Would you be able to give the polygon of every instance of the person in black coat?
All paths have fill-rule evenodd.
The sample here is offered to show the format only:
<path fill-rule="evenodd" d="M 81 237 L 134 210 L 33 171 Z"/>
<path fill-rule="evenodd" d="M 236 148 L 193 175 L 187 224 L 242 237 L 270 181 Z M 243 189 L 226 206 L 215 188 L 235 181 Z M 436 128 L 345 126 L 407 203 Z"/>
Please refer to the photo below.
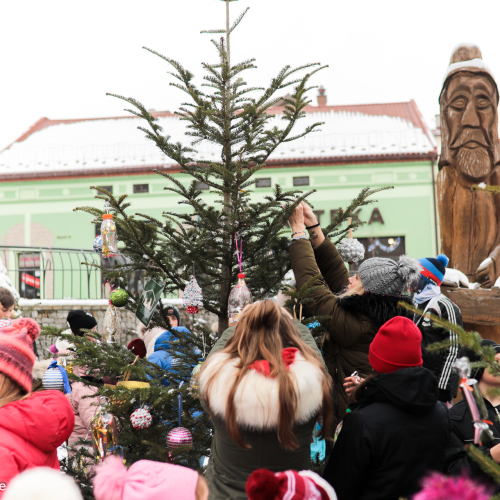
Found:
<path fill-rule="evenodd" d="M 462 400 L 450 409 L 450 417 L 452 428 L 452 437 L 446 455 L 446 463 L 447 473 L 457 476 L 465 471 L 472 477 L 495 488 L 497 494 L 500 490 L 499 485 L 493 482 L 489 475 L 482 471 L 479 465 L 467 455 L 464 445 L 474 443 L 474 427 L 470 410 L 466 402 Z M 487 368 L 475 368 L 471 373 L 471 378 L 478 380 L 479 388 L 484 400 L 488 415 L 487 419 L 494 424 L 489 427 L 493 434 L 493 441 L 482 444 L 477 447 L 489 458 L 500 464 L 500 396 L 488 393 L 492 389 L 500 389 L 500 378 L 492 375 Z M 484 339 L 481 343 L 483 347 L 490 346 L 496 351 L 496 359 L 500 364 L 500 345 L 491 340 Z M 482 359 L 474 353 L 468 353 L 471 361 L 478 361 Z"/>
<path fill-rule="evenodd" d="M 394 317 L 381 327 L 370 346 L 369 361 L 376 374 L 367 378 L 359 387 L 354 396 L 357 401 L 346 416 L 324 472 L 324 477 L 334 488 L 340 500 L 396 500 L 403 496 L 409 498 L 420 489 L 422 479 L 432 471 L 443 472 L 445 454 L 451 431 L 447 409 L 438 399 L 438 380 L 430 371 L 422 367 L 421 334 L 417 326 L 408 318 Z"/>

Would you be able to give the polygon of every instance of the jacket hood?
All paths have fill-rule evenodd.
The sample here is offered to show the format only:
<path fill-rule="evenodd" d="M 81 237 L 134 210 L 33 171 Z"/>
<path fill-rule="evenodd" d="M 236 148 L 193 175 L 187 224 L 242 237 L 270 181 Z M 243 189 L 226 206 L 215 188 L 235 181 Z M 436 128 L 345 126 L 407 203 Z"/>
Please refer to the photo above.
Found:
<path fill-rule="evenodd" d="M 357 314 L 362 314 L 368 318 L 376 330 L 389 320 L 396 316 L 412 317 L 412 313 L 397 306 L 398 302 L 402 301 L 412 305 L 411 297 L 395 297 L 370 293 L 367 292 L 362 295 L 352 295 L 340 298 L 338 303 L 341 308 L 347 311 Z"/>
<path fill-rule="evenodd" d="M 374 402 L 388 402 L 401 409 L 416 414 L 423 414 L 433 409 L 438 399 L 438 381 L 434 374 L 425 368 L 421 367 L 413 367 L 411 368 L 406 368 L 387 374 L 381 374 L 368 381 L 365 391 L 360 402 L 362 406 Z"/>
<path fill-rule="evenodd" d="M 160 335 L 157 338 L 154 345 L 154 353 L 160 349 L 164 350 L 166 349 L 170 349 L 170 342 L 177 339 L 175 335 L 176 332 L 186 333 L 190 333 L 187 328 L 180 326 L 182 327 L 175 327 L 170 330 L 166 330 Z"/>
<path fill-rule="evenodd" d="M 40 450 L 46 453 L 56 450 L 71 434 L 75 421 L 74 413 L 70 404 L 65 396 L 61 392 L 53 390 L 34 392 L 27 399 L 11 402 L 0 409 L 0 428 L 20 437 Z"/>

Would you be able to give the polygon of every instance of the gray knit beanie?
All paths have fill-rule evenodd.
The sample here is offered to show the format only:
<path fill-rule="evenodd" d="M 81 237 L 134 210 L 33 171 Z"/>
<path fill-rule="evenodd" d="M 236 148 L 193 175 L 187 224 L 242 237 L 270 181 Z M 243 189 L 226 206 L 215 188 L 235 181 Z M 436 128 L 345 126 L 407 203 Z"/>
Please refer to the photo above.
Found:
<path fill-rule="evenodd" d="M 359 273 L 361 281 L 365 291 L 376 294 L 395 296 L 401 295 L 406 289 L 410 282 L 419 276 L 420 270 L 420 266 L 417 260 L 409 258 L 403 255 L 398 262 L 387 258 L 374 257 L 366 260 L 359 266 Z"/>

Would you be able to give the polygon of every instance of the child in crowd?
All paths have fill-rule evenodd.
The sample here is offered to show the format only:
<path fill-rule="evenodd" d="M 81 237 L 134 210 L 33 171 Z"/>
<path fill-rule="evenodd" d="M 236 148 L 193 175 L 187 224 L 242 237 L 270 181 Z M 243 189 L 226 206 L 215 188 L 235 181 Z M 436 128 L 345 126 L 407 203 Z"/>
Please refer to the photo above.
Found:
<path fill-rule="evenodd" d="M 421 344 L 422 336 L 417 326 L 409 318 L 395 317 L 381 327 L 370 346 L 369 361 L 375 373 L 360 384 L 354 394 L 355 403 L 345 417 L 337 440 L 325 468 L 323 476 L 334 488 L 340 500 L 397 500 L 401 497 L 409 498 L 418 491 L 423 478 L 431 471 L 443 472 L 445 454 L 450 438 L 450 425 L 447 410 L 444 404 L 438 401 L 438 381 L 432 373 L 423 367 Z"/>
<path fill-rule="evenodd" d="M 62 474 L 58 471 L 47 467 L 38 467 L 27 470 L 15 477 L 11 482 L 4 495 L 3 500 L 83 500 L 80 490 L 73 479 L 69 476 Z"/>
<path fill-rule="evenodd" d="M 474 478 L 493 486 L 498 492 L 499 488 L 472 458 L 468 456 L 464 446 L 473 443 L 475 430 L 470 410 L 466 402 L 462 399 L 450 409 L 450 418 L 452 426 L 452 436 L 446 459 L 448 473 L 459 476 L 464 470 Z M 479 445 L 479 449 L 489 458 L 500 464 L 500 424 L 499 420 L 500 406 L 500 396 L 497 392 L 500 388 L 500 377 L 493 376 L 488 368 L 474 368 L 471 373 L 471 378 L 477 379 L 479 389 L 483 397 L 488 415 L 487 419 L 494 424 L 490 426 L 493 436 L 493 441 Z M 500 364 L 500 345 L 491 340 L 485 339 L 480 343 L 484 347 L 489 346 L 496 351 L 495 360 Z M 474 353 L 467 353 L 471 361 L 482 361 L 481 357 Z"/>
<path fill-rule="evenodd" d="M 98 402 L 97 397 L 92 397 L 96 392 L 96 388 L 86 385 L 82 382 L 75 381 L 71 383 L 72 393 L 66 394 L 74 413 L 75 419 L 74 429 L 69 439 L 69 447 L 73 446 L 80 439 L 88 439 L 91 424 L 91 420 L 95 413 Z M 91 314 L 82 310 L 73 310 L 68 313 L 67 319 L 67 323 L 74 335 L 82 337 L 86 334 L 82 329 L 97 331 L 97 322 Z M 89 379 L 93 378 L 90 374 L 86 373 L 84 367 L 78 366 L 73 366 L 73 373 L 79 377 Z M 94 341 L 94 338 L 86 336 L 89 340 Z M 65 354 L 64 350 L 58 354 Z"/>
<path fill-rule="evenodd" d="M 40 331 L 38 324 L 30 318 L 22 318 L 13 321 L 11 325 L 0 329 L 0 482 L 8 488 L 11 480 L 20 473 L 32 467 L 45 466 L 59 470 L 59 463 L 56 450 L 71 434 L 74 424 L 74 417 L 70 404 L 61 392 L 52 390 L 30 393 L 32 386 L 32 373 L 35 357 L 32 346 Z M 3 495 L 4 489 L 0 487 L 0 499 Z"/>
<path fill-rule="evenodd" d="M 15 306 L 15 299 L 12 293 L 6 288 L 0 287 L 0 319 L 10 319 L 14 310 Z"/>
<path fill-rule="evenodd" d="M 447 297 L 441 293 L 440 287 L 443 281 L 449 259 L 441 254 L 434 258 L 425 258 L 419 259 L 421 270 L 418 284 L 414 288 L 415 294 L 414 301 L 419 309 L 423 311 L 422 316 L 415 315 L 414 320 L 421 330 L 422 336 L 422 346 L 423 366 L 431 371 L 438 378 L 439 400 L 451 406 L 452 400 L 457 395 L 458 383 L 458 376 L 454 373 L 453 369 L 459 350 L 458 336 L 453 331 L 432 325 L 430 319 L 425 316 L 425 311 L 459 326 L 463 327 L 460 309 Z M 426 347 L 436 342 L 450 342 L 446 350 L 433 353 L 428 351 Z"/>
<path fill-rule="evenodd" d="M 248 496 L 248 500 L 338 500 L 335 492 L 331 486 L 317 474 L 309 470 L 299 472 L 291 470 L 274 473 L 272 471 L 264 469 L 258 469 L 251 474 L 246 484 L 246 492 Z"/>
<path fill-rule="evenodd" d="M 270 299 L 245 307 L 231 337 L 221 351 L 209 355 L 200 372 L 198 387 L 202 403 L 212 417 L 214 433 L 206 476 L 210 489 L 210 500 L 246 500 L 245 485 L 249 476 L 254 470 L 264 467 L 275 472 L 286 469 L 303 470 L 309 466 L 311 437 L 316 423 L 321 418 L 323 425 L 322 434 L 324 438 L 330 422 L 332 405 L 330 393 L 331 378 L 326 374 L 321 356 L 302 339 L 291 316 Z M 308 339 L 314 344 L 311 334 L 306 328 Z M 226 331 L 218 343 L 225 341 Z"/>
<path fill-rule="evenodd" d="M 208 500 L 209 492 L 206 480 L 192 469 L 176 465 L 144 460 L 137 461 L 127 470 L 121 459 L 115 456 L 109 456 L 102 465 L 97 467 L 96 475 L 93 481 L 94 487 L 94 493 L 96 500 Z"/>

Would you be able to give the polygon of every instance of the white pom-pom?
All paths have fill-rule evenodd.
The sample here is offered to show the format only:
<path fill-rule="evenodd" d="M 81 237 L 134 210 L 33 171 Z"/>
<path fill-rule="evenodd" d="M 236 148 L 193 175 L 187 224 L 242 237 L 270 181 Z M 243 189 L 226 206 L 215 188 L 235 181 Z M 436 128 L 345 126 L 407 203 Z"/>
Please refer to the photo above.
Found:
<path fill-rule="evenodd" d="M 364 245 L 354 238 L 350 238 L 342 241 L 337 247 L 338 250 L 342 258 L 345 262 L 359 262 L 364 259 L 365 251 Z"/>
<path fill-rule="evenodd" d="M 152 422 L 152 417 L 148 409 L 143 408 L 139 408 L 132 413 L 130 417 L 130 422 L 131 420 L 132 426 L 136 429 L 143 429 L 151 426 Z"/>

